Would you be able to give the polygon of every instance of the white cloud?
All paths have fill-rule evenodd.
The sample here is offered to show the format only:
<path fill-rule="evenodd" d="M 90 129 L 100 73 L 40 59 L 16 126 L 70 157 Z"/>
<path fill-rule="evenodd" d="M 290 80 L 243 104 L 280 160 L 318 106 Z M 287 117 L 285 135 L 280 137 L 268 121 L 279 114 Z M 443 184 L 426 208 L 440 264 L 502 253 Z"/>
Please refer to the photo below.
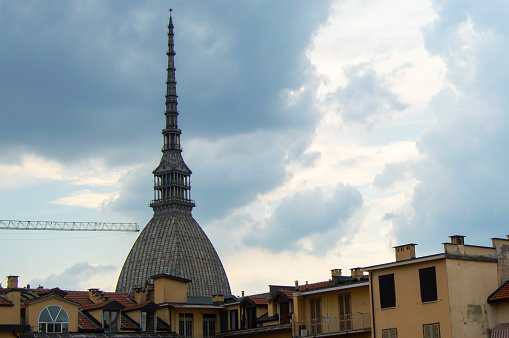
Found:
<path fill-rule="evenodd" d="M 76 191 L 70 196 L 62 197 L 58 199 L 50 202 L 51 203 L 70 206 L 75 206 L 88 208 L 95 209 L 100 209 L 106 205 L 106 204 L 114 202 L 119 196 L 119 192 L 102 192 L 104 193 L 94 192 L 87 189 L 83 190 Z"/>
<path fill-rule="evenodd" d="M 58 287 L 64 290 L 86 290 L 90 288 L 98 288 L 107 291 L 114 290 L 116 285 L 116 281 L 119 271 L 118 267 L 111 265 L 101 265 L 85 262 L 77 263 L 66 269 L 59 274 L 52 274 L 46 277 L 40 278 L 35 278 L 30 281 L 31 287 L 36 287 L 40 285 L 46 288 L 51 288 Z"/>
<path fill-rule="evenodd" d="M 390 1 L 363 1 L 361 6 L 358 1 L 335 1 L 328 22 L 319 30 L 308 53 L 311 61 L 324 79 L 319 92 L 323 98 L 328 94 L 348 85 L 349 81 L 346 71 L 353 66 L 364 65 L 373 70 L 389 90 L 402 102 L 409 105 L 409 110 L 423 109 L 435 93 L 442 87 L 445 68 L 441 59 L 428 53 L 424 46 L 422 28 L 438 19 L 430 1 L 417 1 L 409 2 L 392 0 Z"/>

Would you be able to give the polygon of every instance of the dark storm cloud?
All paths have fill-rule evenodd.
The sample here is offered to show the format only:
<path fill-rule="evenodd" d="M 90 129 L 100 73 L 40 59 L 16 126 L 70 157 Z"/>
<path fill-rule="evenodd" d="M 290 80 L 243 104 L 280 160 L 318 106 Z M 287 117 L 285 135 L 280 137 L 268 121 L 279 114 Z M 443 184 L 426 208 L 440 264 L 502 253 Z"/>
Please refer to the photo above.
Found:
<path fill-rule="evenodd" d="M 438 123 L 425 132 L 418 142 L 418 150 L 427 157 L 415 170 L 416 178 L 421 181 L 415 189 L 412 203 L 413 211 L 411 218 L 400 215 L 395 221 L 397 234 L 402 241 L 414 241 L 417 235 L 422 241 L 436 242 L 436 238 L 446 239 L 448 235 L 459 234 L 469 236 L 469 244 L 488 244 L 489 237 L 499 237 L 507 234 L 507 223 L 509 219 L 509 181 L 506 176 L 509 165 L 509 108 L 507 90 L 509 79 L 509 62 L 506 56 L 509 48 L 509 27 L 506 19 L 509 9 L 505 3 L 495 2 L 488 12 L 479 4 L 468 2 L 454 2 L 455 10 L 440 8 L 451 4 L 437 5 L 443 15 L 434 25 L 428 28 L 426 36 L 430 50 L 445 59 L 449 70 L 448 79 L 454 87 L 454 91 L 447 88 L 434 98 L 432 104 Z"/>
<path fill-rule="evenodd" d="M 215 217 L 281 183 L 285 176 L 284 161 L 296 160 L 311 163 L 319 154 L 306 156 L 302 154 L 320 116 L 314 105 L 314 89 L 317 85 L 313 70 L 304 55 L 314 32 L 327 17 L 330 1 L 317 3 L 282 1 L 171 3 L 127 1 L 99 1 L 77 2 L 55 1 L 26 3 L 0 2 L 0 63 L 4 65 L 0 79 L 1 125 L 0 156 L 3 162 L 18 161 L 20 150 L 70 163 L 89 158 L 105 158 L 109 167 L 157 162 L 162 138 L 166 59 L 168 6 L 174 7 L 176 61 L 180 117 L 183 147 L 195 137 L 210 142 L 233 135 L 246 135 L 262 130 L 270 132 L 259 148 L 248 147 L 241 158 L 215 159 L 193 165 L 193 185 L 198 190 L 198 183 L 204 188 L 203 195 L 195 194 L 204 213 Z M 142 176 L 132 172 L 125 180 L 118 201 L 108 206 L 115 211 L 130 211 L 132 205 L 145 206 L 151 194 L 149 185 L 140 195 L 140 184 L 134 181 Z M 229 169 L 240 179 L 225 183 L 224 169 L 239 166 L 243 173 L 239 175 L 239 169 Z M 288 91 L 298 91 L 300 96 L 290 105 L 287 95 Z M 184 150 L 184 158 L 203 157 L 199 154 L 193 155 Z"/>
<path fill-rule="evenodd" d="M 179 103 L 182 112 L 197 116 L 188 122 L 190 135 L 215 136 L 261 129 L 311 128 L 319 117 L 310 100 L 292 109 L 281 106 L 281 92 L 285 89 L 296 90 L 311 81 L 310 76 L 314 71 L 308 63 L 305 53 L 314 32 L 327 17 L 330 2 L 313 3 L 309 2 L 273 1 L 220 2 L 203 2 L 201 6 L 188 11 L 182 17 L 175 15 L 175 21 L 180 23 L 176 37 L 177 50 L 178 86 L 182 99 Z"/>
<path fill-rule="evenodd" d="M 150 126 L 147 122 L 155 119 L 153 114 L 146 113 L 158 107 L 155 92 L 146 88 L 148 83 L 161 82 L 165 75 L 156 76 L 154 62 L 159 60 L 150 52 L 144 52 L 146 47 L 154 44 L 154 40 L 164 41 L 164 30 L 158 39 L 153 39 L 146 31 L 136 32 L 136 24 L 145 24 L 143 16 L 151 13 L 141 13 L 139 17 L 132 17 L 133 6 L 120 6 L 119 2 L 104 3 L 100 2 L 56 2 L 2 2 L 0 13 L 0 62 L 3 66 L 0 78 L 1 123 L 0 128 L 2 153 L 12 146 L 21 146 L 41 155 L 66 160 L 73 160 L 79 157 L 105 157 L 113 162 L 125 162 L 125 155 L 132 150 L 140 155 L 140 141 L 150 140 Z M 136 50 L 143 54 L 143 58 L 136 58 Z"/>
<path fill-rule="evenodd" d="M 340 228 L 357 211 L 363 206 L 363 199 L 361 193 L 355 188 L 348 185 L 338 184 L 332 197 L 328 196 L 322 187 L 299 192 L 282 200 L 269 219 L 262 224 L 259 224 L 244 237 L 244 243 L 248 245 L 261 246 L 275 252 L 291 249 L 299 249 L 298 241 L 311 235 L 327 233 L 331 230 Z M 315 248 L 321 252 L 325 252 L 324 242 L 320 241 L 319 245 Z"/>

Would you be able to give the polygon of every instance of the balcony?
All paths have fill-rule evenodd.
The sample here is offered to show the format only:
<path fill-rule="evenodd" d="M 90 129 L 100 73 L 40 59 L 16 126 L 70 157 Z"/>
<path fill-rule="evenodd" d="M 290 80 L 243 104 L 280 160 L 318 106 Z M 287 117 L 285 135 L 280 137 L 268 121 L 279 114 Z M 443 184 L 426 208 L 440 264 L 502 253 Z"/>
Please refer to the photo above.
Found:
<path fill-rule="evenodd" d="M 163 198 L 155 200 L 150 201 L 150 207 L 156 206 L 168 203 L 175 203 L 186 204 L 190 206 L 195 206 L 195 201 L 191 199 L 182 198 L 178 197 L 172 197 L 168 198 Z"/>
<path fill-rule="evenodd" d="M 371 319 L 370 313 L 358 313 L 356 314 L 332 317 L 321 317 L 320 319 L 295 322 L 293 322 L 293 337 L 304 337 L 313 336 L 311 337 L 328 336 L 334 334 L 340 334 L 345 335 L 350 333 L 369 332 L 371 331 Z"/>
<path fill-rule="evenodd" d="M 162 151 L 167 150 L 175 150 L 182 151 L 182 148 L 176 144 L 172 144 L 174 145 L 165 145 L 162 147 Z"/>

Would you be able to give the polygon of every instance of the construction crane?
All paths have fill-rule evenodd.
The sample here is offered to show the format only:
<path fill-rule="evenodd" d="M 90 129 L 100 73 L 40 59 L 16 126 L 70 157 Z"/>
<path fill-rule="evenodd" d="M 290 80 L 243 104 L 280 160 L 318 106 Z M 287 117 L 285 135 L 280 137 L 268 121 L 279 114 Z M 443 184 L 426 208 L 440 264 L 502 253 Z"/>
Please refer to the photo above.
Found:
<path fill-rule="evenodd" d="M 92 222 L 67 222 L 45 221 L 29 221 L 7 220 L 0 220 L 0 229 L 11 230 L 48 230 L 71 231 L 108 231 L 131 232 L 138 232 L 140 231 L 137 223 L 114 223 Z"/>

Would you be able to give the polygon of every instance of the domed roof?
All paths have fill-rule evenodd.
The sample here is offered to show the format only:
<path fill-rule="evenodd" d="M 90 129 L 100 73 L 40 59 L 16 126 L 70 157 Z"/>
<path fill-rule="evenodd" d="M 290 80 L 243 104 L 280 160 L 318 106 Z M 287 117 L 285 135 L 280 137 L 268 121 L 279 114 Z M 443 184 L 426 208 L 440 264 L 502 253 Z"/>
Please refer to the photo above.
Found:
<path fill-rule="evenodd" d="M 188 285 L 188 296 L 208 297 L 219 294 L 224 295 L 230 295 L 231 293 L 227 277 L 221 262 L 213 246 L 204 232 L 190 213 L 174 211 L 167 213 L 156 213 L 142 232 L 132 248 L 125 262 L 119 278 L 116 290 L 118 292 L 127 292 L 134 287 L 144 287 L 149 278 L 160 273 L 166 273 L 192 280 Z"/>

